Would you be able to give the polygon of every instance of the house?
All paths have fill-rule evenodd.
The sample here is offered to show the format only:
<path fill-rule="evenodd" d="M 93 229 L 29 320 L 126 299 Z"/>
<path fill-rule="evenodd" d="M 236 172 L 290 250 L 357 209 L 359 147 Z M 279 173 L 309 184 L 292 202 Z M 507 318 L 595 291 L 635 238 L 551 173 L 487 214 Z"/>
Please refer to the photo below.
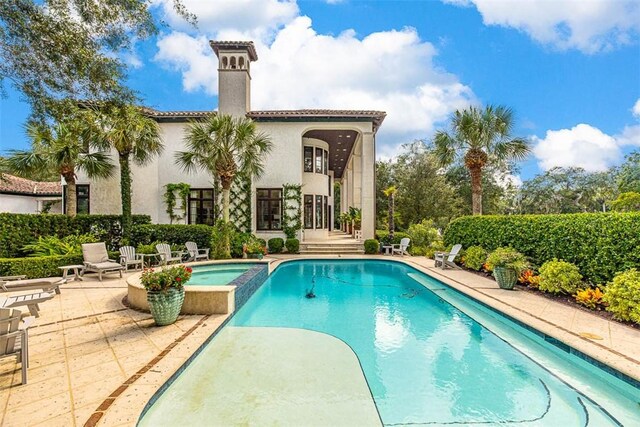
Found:
<path fill-rule="evenodd" d="M 0 212 L 9 213 L 61 213 L 62 189 L 60 182 L 39 182 L 7 174 L 2 174 L 0 178 Z"/>
<path fill-rule="evenodd" d="M 257 122 L 258 130 L 267 134 L 273 142 L 273 149 L 265 158 L 265 174 L 252 182 L 237 181 L 232 189 L 232 220 L 241 227 L 263 238 L 283 237 L 283 217 L 286 212 L 296 213 L 297 201 L 292 200 L 288 188 L 301 186 L 302 231 L 297 237 L 307 241 L 320 241 L 328 238 L 334 222 L 334 182 L 341 185 L 339 206 L 342 212 L 351 206 L 362 209 L 362 238 L 373 238 L 375 231 L 375 137 L 386 114 L 380 111 L 315 109 L 256 111 L 251 109 L 251 63 L 258 59 L 253 42 L 211 41 L 210 45 L 218 58 L 219 96 L 218 112 L 239 117 L 246 116 Z M 214 223 L 220 212 L 219 189 L 208 173 L 186 174 L 174 163 L 174 152 L 184 150 L 183 138 L 189 121 L 201 119 L 212 111 L 158 111 L 147 108 L 147 113 L 159 123 L 165 148 L 163 154 L 143 167 L 133 166 L 132 209 L 134 213 L 147 214 L 157 223 Z M 80 175 L 77 182 L 85 187 L 90 201 L 90 213 L 121 214 L 119 181 L 116 173 L 110 180 L 90 181 Z M 185 183 L 191 187 L 182 210 L 181 201 L 173 212 L 167 212 L 165 201 L 166 185 Z"/>

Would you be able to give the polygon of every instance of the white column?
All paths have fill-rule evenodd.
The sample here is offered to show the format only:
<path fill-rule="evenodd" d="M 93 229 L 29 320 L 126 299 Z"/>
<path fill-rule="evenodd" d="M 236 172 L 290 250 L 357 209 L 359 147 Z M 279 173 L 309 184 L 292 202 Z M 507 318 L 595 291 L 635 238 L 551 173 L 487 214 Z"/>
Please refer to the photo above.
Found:
<path fill-rule="evenodd" d="M 375 136 L 371 131 L 363 134 L 361 146 L 361 172 L 360 176 L 361 188 L 361 198 L 362 220 L 361 227 L 364 239 L 373 239 L 375 235 L 376 212 L 375 195 Z"/>

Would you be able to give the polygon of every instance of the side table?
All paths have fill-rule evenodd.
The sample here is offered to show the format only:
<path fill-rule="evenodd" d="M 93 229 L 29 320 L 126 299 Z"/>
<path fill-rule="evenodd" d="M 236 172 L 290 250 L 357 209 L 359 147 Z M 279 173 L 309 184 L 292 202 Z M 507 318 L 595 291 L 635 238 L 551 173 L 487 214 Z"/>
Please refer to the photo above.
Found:
<path fill-rule="evenodd" d="M 84 273 L 84 266 L 82 265 L 66 265 L 68 266 L 63 266 L 57 267 L 62 270 L 63 270 L 63 274 L 62 276 L 65 281 L 67 280 L 67 277 L 70 270 L 73 270 L 74 276 L 74 280 L 77 281 L 81 281 L 83 280 L 82 276 Z"/>

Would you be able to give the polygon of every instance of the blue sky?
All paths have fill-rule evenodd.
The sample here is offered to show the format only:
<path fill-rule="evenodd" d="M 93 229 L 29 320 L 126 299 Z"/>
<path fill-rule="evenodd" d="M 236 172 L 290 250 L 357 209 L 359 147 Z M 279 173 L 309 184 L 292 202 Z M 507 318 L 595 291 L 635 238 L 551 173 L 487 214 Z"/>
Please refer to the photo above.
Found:
<path fill-rule="evenodd" d="M 520 175 L 523 180 L 554 166 L 580 166 L 596 172 L 621 162 L 624 154 L 640 147 L 640 2 L 621 0 L 556 1 L 542 0 L 503 1 L 489 0 L 397 1 L 298 1 L 258 0 L 215 1 L 184 0 L 187 7 L 199 16 L 199 28 L 191 28 L 180 21 L 168 5 L 170 0 L 155 0 L 154 12 L 171 24 L 156 38 L 137 44 L 130 58 L 129 84 L 138 91 L 146 104 L 162 110 L 213 109 L 217 106 L 216 58 L 205 42 L 210 39 L 251 39 L 256 42 L 259 59 L 252 67 L 253 108 L 356 108 L 385 110 L 389 114 L 378 136 L 378 153 L 383 157 L 393 156 L 401 144 L 416 138 L 430 138 L 434 131 L 444 126 L 451 111 L 472 104 L 502 104 L 514 108 L 517 119 L 514 134 L 531 138 L 534 151 L 529 160 L 521 165 Z M 0 150 L 29 146 L 21 126 L 30 112 L 15 91 L 9 89 L 9 97 L 1 100 Z"/>

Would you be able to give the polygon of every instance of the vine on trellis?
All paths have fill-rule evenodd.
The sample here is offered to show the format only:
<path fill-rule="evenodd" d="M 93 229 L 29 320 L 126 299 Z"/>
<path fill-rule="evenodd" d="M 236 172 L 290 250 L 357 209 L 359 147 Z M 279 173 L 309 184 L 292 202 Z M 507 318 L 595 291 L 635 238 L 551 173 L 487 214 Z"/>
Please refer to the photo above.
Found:
<path fill-rule="evenodd" d="M 251 195 L 251 180 L 248 176 L 241 174 L 237 174 L 230 190 L 230 221 L 242 232 L 251 232 L 252 226 Z"/>
<path fill-rule="evenodd" d="M 298 184 L 287 184 L 289 183 L 283 185 L 283 225 L 283 230 L 288 239 L 292 239 L 297 237 L 297 232 L 302 229 L 302 185 Z"/>
<path fill-rule="evenodd" d="M 190 189 L 190 185 L 185 183 L 170 183 L 165 185 L 164 199 L 166 206 L 166 211 L 169 217 L 171 225 L 175 221 L 179 221 L 186 217 L 187 213 L 187 198 L 189 195 Z M 176 215 L 174 211 L 176 206 L 176 193 L 177 191 L 182 201 L 182 216 Z"/>

